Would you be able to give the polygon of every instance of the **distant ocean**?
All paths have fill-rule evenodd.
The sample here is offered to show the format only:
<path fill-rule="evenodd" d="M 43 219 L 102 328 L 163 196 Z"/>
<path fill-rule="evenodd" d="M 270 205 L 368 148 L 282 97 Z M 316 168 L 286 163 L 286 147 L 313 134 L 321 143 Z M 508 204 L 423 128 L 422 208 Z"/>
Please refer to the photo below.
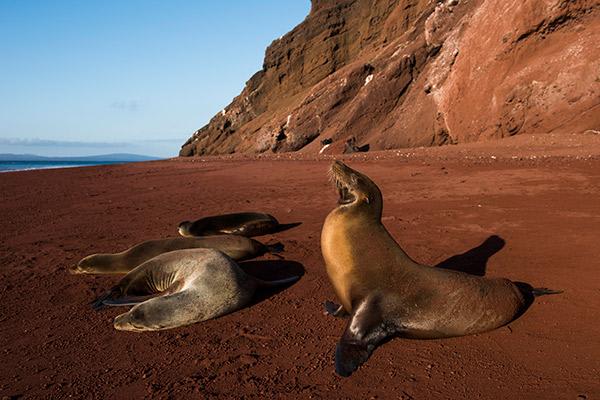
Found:
<path fill-rule="evenodd" d="M 25 161 L 0 161 L 0 172 L 6 172 L 28 170 L 62 168 L 68 168 L 77 167 L 98 165 L 121 164 L 126 161 L 29 161 L 23 160 Z"/>

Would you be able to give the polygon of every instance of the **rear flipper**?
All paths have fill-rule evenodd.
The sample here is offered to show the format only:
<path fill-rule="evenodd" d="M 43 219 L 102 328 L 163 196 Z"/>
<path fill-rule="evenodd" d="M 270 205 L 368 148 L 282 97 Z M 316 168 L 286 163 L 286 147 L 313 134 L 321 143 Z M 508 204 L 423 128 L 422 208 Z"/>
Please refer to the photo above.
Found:
<path fill-rule="evenodd" d="M 345 318 L 349 316 L 349 313 L 345 310 L 343 306 L 327 300 L 324 303 L 325 314 L 340 318 Z"/>
<path fill-rule="evenodd" d="M 275 242 L 277 243 L 270 244 L 266 244 L 267 251 L 272 254 L 275 254 L 280 253 L 284 251 L 284 245 L 280 242 Z"/>
<path fill-rule="evenodd" d="M 287 278 L 283 279 L 270 281 L 266 281 L 256 278 L 254 278 L 258 284 L 259 287 L 264 288 L 269 288 L 283 286 L 294 283 L 300 279 L 300 276 L 294 276 Z"/>
<path fill-rule="evenodd" d="M 554 290 L 546 288 L 532 288 L 532 294 L 536 297 L 547 295 L 560 294 L 564 292 L 561 290 Z"/>
<path fill-rule="evenodd" d="M 520 291 L 525 297 L 527 299 L 531 302 L 533 302 L 533 299 L 540 296 L 547 295 L 559 294 L 563 292 L 562 290 L 554 290 L 546 288 L 533 288 L 530 284 L 523 282 L 516 281 L 512 283 L 514 283 Z"/>
<path fill-rule="evenodd" d="M 387 324 L 384 320 L 377 299 L 364 299 L 355 309 L 343 335 L 336 347 L 335 358 L 335 367 L 338 374 L 344 377 L 348 377 L 364 363 L 368 360 L 371 354 L 377 346 L 384 340 L 395 335 L 397 330 L 394 326 Z"/>
<path fill-rule="evenodd" d="M 264 245 L 266 249 L 266 253 L 267 252 L 280 259 L 284 259 L 283 255 L 278 254 L 284 251 L 284 245 L 280 242 L 275 242 L 277 243 L 268 244 Z"/>

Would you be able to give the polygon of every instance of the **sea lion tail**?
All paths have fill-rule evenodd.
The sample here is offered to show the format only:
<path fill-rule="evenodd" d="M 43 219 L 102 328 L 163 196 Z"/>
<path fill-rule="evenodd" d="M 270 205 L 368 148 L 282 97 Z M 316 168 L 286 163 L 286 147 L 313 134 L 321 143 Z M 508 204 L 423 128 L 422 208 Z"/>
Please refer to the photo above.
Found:
<path fill-rule="evenodd" d="M 293 277 L 277 280 L 270 281 L 266 281 L 259 279 L 255 278 L 258 283 L 259 287 L 268 288 L 276 287 L 281 286 L 287 285 L 295 282 L 299 280 L 301 276 L 293 276 Z"/>
<path fill-rule="evenodd" d="M 561 290 L 554 290 L 547 288 L 532 288 L 531 292 L 535 298 L 536 297 L 547 295 L 560 294 L 564 292 Z"/>
<path fill-rule="evenodd" d="M 284 251 L 284 247 L 283 243 L 279 242 L 275 242 L 277 243 L 269 244 L 265 245 L 269 253 L 274 254 L 280 253 Z"/>

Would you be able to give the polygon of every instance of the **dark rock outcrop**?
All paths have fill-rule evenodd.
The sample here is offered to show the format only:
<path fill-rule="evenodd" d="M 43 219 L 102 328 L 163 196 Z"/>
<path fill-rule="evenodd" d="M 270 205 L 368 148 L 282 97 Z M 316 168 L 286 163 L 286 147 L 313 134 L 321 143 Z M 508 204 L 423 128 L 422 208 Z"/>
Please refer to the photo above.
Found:
<path fill-rule="evenodd" d="M 308 152 L 342 152 L 351 137 L 355 147 L 375 150 L 421 146 L 432 146 L 504 137 L 522 133 L 566 132 L 575 133 L 600 129 L 600 24 L 598 2 L 590 0 L 468 0 L 447 0 L 440 2 L 421 0 L 313 0 L 311 12 L 302 23 L 267 48 L 262 70 L 250 78 L 241 94 L 183 145 L 180 156 L 213 154 L 303 151 Z M 328 138 L 333 143 L 322 144 Z"/>

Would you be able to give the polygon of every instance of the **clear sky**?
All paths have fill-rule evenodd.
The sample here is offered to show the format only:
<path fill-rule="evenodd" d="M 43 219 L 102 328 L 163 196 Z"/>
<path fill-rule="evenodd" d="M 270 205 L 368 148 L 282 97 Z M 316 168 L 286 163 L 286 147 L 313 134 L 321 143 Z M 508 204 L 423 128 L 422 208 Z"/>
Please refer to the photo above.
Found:
<path fill-rule="evenodd" d="M 185 0 L 156 1 L 148 0 L 63 0 L 45 1 L 0 0 L 0 153 L 27 153 L 43 155 L 85 155 L 124 152 L 168 157 L 176 155 L 182 143 L 236 96 L 253 73 L 261 69 L 265 49 L 272 41 L 290 30 L 304 19 L 310 8 L 310 0 L 239 0 L 219 1 Z"/>

